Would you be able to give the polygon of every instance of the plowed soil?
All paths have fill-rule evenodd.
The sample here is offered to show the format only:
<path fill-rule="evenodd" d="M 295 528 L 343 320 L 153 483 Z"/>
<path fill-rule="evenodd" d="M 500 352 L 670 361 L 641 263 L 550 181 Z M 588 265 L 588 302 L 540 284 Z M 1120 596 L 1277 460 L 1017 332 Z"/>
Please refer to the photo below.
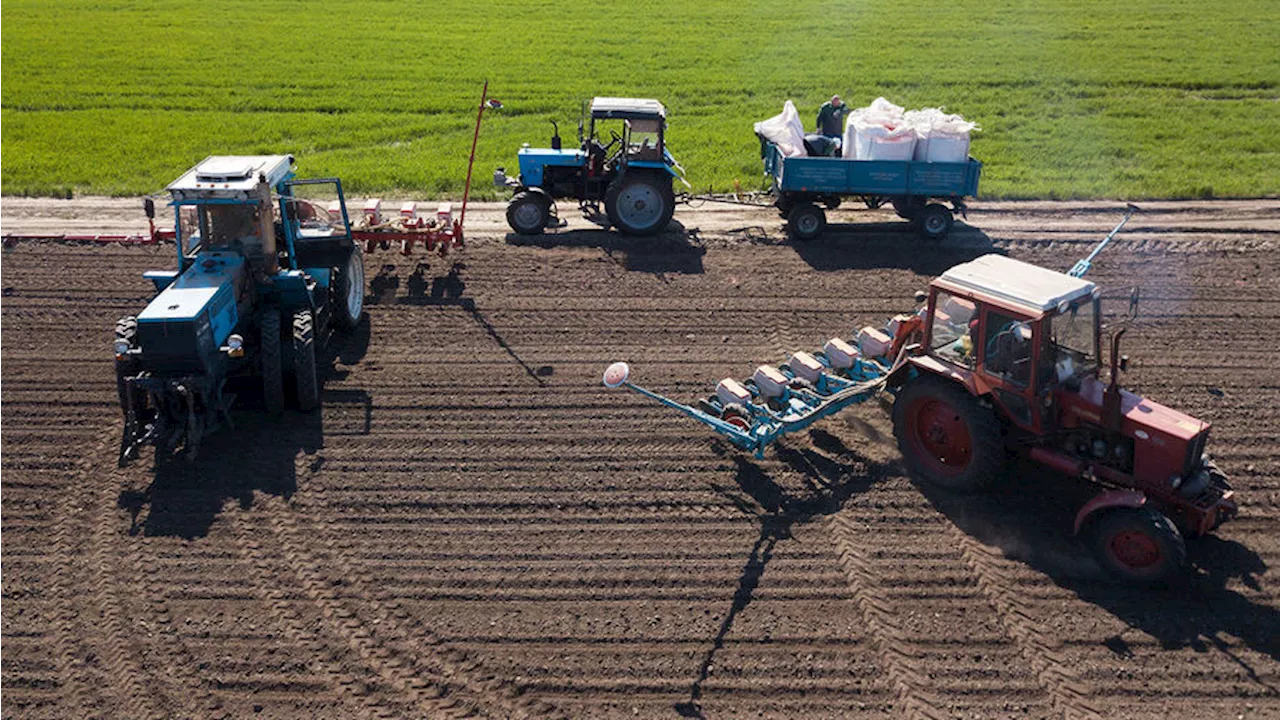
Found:
<path fill-rule="evenodd" d="M 989 496 L 953 498 L 907 480 L 884 406 L 873 401 L 785 441 L 760 461 L 737 452 L 701 426 L 634 394 L 602 388 L 599 375 L 611 360 L 630 361 L 635 381 L 689 402 L 731 376 L 912 308 L 911 294 L 953 264 L 993 251 L 1058 269 L 1069 267 L 1120 218 L 1118 203 L 984 203 L 942 244 L 920 240 L 890 213 L 837 211 L 826 237 L 804 246 L 787 243 L 776 213 L 727 206 L 677 212 L 682 228 L 657 239 L 625 239 L 579 220 L 535 240 L 507 236 L 499 205 L 472 210 L 470 246 L 444 260 L 376 251 L 369 262 L 368 322 L 327 354 L 322 411 L 264 420 L 246 396 L 233 416 L 238 426 L 211 439 L 193 464 L 114 466 L 120 426 L 109 348 L 115 318 L 141 310 L 151 293 L 141 271 L 173 265 L 173 249 L 22 242 L 3 252 L 3 716 L 16 718 L 323 717 L 1220 718 L 1280 717 L 1280 377 L 1276 357 L 1280 325 L 1280 210 L 1275 202 L 1152 203 L 1099 259 L 1090 277 L 1107 288 L 1142 287 L 1141 324 L 1126 335 L 1130 387 L 1214 423 L 1209 449 L 1233 479 L 1241 505 L 1239 518 L 1189 547 L 1195 574 L 1186 587 L 1146 592 L 1114 587 L 1069 530 L 1079 498 L 1068 482 L 1030 468 Z M 4 201 L 4 232 L 122 231 L 142 227 L 134 200 Z"/>

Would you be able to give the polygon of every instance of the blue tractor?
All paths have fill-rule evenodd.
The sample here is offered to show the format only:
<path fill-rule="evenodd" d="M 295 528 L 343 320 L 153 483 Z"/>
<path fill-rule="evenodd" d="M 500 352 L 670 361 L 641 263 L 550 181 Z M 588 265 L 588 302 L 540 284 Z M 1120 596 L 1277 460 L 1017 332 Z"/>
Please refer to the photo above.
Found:
<path fill-rule="evenodd" d="M 495 184 L 515 190 L 507 211 L 508 223 L 517 234 L 536 235 L 557 221 L 554 200 L 562 198 L 578 199 L 581 207 L 597 210 L 602 201 L 609 224 L 630 235 L 651 235 L 662 231 L 671 221 L 675 203 L 673 179 L 684 181 L 683 169 L 665 147 L 666 110 L 658 100 L 598 97 L 591 100 L 589 112 L 585 110 L 578 126 L 579 148 L 563 150 L 557 124 L 548 149 L 521 148 L 518 155 L 520 175 L 509 179 L 501 167 L 495 174 Z M 606 129 L 610 137 L 606 143 L 600 136 Z"/>
<path fill-rule="evenodd" d="M 204 436 L 229 423 L 233 396 L 227 382 L 235 377 L 260 390 L 267 413 L 281 414 L 288 394 L 301 412 L 312 411 L 320 402 L 316 352 L 334 329 L 351 330 L 361 321 L 364 295 L 364 266 L 360 250 L 354 241 L 339 179 L 296 180 L 292 155 L 208 157 L 167 187 L 175 214 L 176 269 L 143 273 L 158 292 L 142 312 L 119 320 L 113 346 L 124 428 L 119 457 L 121 465 L 136 457 L 144 444 L 157 446 L 157 459 L 179 453 L 194 457 Z M 296 195 L 301 186 L 330 186 L 339 200 L 325 209 Z M 149 198 L 145 205 L 148 217 L 154 219 L 155 205 Z"/>

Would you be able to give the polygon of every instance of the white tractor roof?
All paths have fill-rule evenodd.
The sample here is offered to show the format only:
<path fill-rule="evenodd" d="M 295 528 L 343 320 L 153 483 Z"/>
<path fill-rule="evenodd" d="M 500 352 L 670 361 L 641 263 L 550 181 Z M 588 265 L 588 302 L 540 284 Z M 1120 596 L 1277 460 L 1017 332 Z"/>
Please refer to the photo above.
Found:
<path fill-rule="evenodd" d="M 665 108 L 659 101 L 652 99 L 597 97 L 592 99 L 591 108 L 592 116 L 598 118 L 636 118 L 655 117 L 665 118 Z"/>
<path fill-rule="evenodd" d="M 1064 301 L 1072 301 L 1092 294 L 1096 286 L 1091 282 L 997 254 L 989 254 L 955 266 L 941 275 L 939 279 L 963 288 L 1001 300 L 1041 311 L 1053 310 Z"/>
<path fill-rule="evenodd" d="M 250 191 L 258 184 L 260 175 L 264 177 L 268 185 L 274 185 L 287 177 L 293 166 L 294 158 L 290 155 L 272 155 L 268 156 L 211 156 L 202 161 L 168 186 L 170 192 L 223 194 L 229 192 Z"/>

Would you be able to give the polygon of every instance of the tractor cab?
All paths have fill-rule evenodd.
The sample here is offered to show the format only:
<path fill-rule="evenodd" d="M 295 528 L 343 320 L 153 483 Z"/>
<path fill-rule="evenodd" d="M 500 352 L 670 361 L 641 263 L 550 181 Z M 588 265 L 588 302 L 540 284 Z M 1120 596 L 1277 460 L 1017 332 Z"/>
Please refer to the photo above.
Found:
<path fill-rule="evenodd" d="M 583 148 L 594 162 L 597 158 L 605 165 L 636 163 L 652 163 L 646 167 L 663 168 L 666 164 L 664 137 L 666 122 L 666 110 L 658 100 L 597 97 L 591 101 L 588 131 L 584 139 Z M 607 142 L 601 141 L 602 131 L 607 131 L 610 136 Z"/>
<path fill-rule="evenodd" d="M 977 394 L 991 393 L 1016 424 L 1029 430 L 1042 430 L 1045 423 L 1043 396 L 1057 388 L 1079 389 L 1082 379 L 1099 377 L 1100 337 L 1099 288 L 1092 282 L 994 254 L 953 267 L 932 283 L 926 327 L 926 357 L 942 370 L 958 375 Z"/>

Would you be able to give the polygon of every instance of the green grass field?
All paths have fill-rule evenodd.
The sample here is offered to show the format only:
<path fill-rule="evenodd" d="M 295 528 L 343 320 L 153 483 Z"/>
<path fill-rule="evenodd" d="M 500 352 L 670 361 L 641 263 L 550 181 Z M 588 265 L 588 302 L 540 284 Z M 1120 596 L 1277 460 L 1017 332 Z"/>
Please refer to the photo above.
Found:
<path fill-rule="evenodd" d="M 302 175 L 340 175 L 352 193 L 460 195 L 482 79 L 507 108 L 486 119 L 476 163 L 482 194 L 493 196 L 489 175 L 498 164 L 512 169 L 519 144 L 546 145 L 553 117 L 570 138 L 582 99 L 597 94 L 657 97 L 670 109 L 669 143 L 698 189 L 763 186 L 752 122 L 776 114 L 791 97 L 810 126 L 819 103 L 836 91 L 857 107 L 881 95 L 908 107 L 941 105 L 983 125 L 971 152 L 986 164 L 981 196 L 1015 198 L 1274 196 L 1280 192 L 1280 4 L 1272 0 L 1133 2 L 958 0 L 926 8 L 891 2 L 573 2 L 569 0 L 297 3 L 280 0 L 152 3 L 123 0 L 9 0 L 2 10 L 2 188 L 3 194 L 136 193 L 155 191 L 207 154 L 293 152 Z"/>

